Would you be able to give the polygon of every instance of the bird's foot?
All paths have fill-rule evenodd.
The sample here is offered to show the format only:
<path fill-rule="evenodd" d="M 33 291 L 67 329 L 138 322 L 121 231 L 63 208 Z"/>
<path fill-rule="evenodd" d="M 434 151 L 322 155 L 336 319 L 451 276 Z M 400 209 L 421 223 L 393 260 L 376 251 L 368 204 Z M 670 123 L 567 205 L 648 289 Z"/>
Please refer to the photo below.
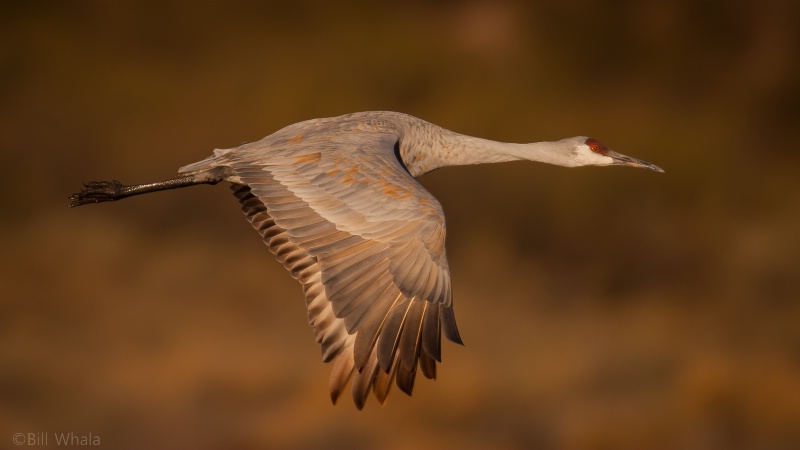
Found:
<path fill-rule="evenodd" d="M 118 181 L 114 180 L 112 181 L 105 181 L 84 183 L 84 188 L 81 192 L 74 194 L 69 197 L 71 201 L 68 207 L 73 207 L 91 203 L 96 203 L 100 202 L 117 200 L 122 192 L 123 184 Z"/>

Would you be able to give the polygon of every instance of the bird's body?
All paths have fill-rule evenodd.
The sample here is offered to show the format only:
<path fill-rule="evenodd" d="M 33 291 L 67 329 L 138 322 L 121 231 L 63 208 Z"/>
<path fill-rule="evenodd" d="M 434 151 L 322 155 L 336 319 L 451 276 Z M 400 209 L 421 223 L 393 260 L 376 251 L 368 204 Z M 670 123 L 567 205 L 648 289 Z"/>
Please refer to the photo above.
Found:
<path fill-rule="evenodd" d="M 211 157 L 181 168 L 177 179 L 144 185 L 124 186 L 118 183 L 90 183 L 83 192 L 73 195 L 71 206 L 117 199 L 146 192 L 229 180 L 246 216 L 278 259 L 303 286 L 309 319 L 326 362 L 334 362 L 329 387 L 334 403 L 351 378 L 354 402 L 361 409 L 371 389 L 382 404 L 394 379 L 399 388 L 410 395 L 418 365 L 426 377 L 435 378 L 435 363 L 441 360 L 441 333 L 453 342 L 462 343 L 454 319 L 450 277 L 445 252 L 445 221 L 440 203 L 413 178 L 443 166 L 497 162 L 525 159 L 567 166 L 620 164 L 661 170 L 651 164 L 612 152 L 591 138 L 579 137 L 536 144 L 506 144 L 457 134 L 409 115 L 391 112 L 365 112 L 330 118 L 310 120 L 290 125 L 256 142 L 214 152 Z"/>

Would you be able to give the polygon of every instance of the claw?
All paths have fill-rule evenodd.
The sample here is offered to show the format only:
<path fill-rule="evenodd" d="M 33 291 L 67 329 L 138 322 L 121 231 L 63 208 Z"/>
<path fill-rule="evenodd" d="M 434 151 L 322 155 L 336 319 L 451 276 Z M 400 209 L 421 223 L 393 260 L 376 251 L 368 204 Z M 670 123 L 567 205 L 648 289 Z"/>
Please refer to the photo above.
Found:
<path fill-rule="evenodd" d="M 69 197 L 71 201 L 68 206 L 73 207 L 91 203 L 95 203 L 107 201 L 112 201 L 117 199 L 124 185 L 116 180 L 111 181 L 105 181 L 84 183 L 84 188 L 81 192 L 74 194 Z"/>

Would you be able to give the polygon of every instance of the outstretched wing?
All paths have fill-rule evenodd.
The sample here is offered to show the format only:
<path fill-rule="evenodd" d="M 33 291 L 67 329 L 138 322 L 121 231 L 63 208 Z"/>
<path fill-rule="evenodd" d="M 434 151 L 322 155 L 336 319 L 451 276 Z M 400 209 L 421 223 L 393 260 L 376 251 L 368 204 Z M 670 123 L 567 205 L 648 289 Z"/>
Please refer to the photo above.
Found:
<path fill-rule="evenodd" d="M 453 314 L 449 272 L 444 249 L 445 227 L 443 212 L 438 201 L 409 175 L 395 155 L 396 136 L 388 133 L 365 132 L 319 137 L 298 135 L 277 145 L 254 143 L 239 151 L 219 155 L 235 173 L 233 189 L 247 217 L 279 260 L 303 286 L 309 318 L 325 362 L 334 361 L 330 382 L 330 393 L 334 403 L 351 377 L 353 398 L 358 408 L 362 408 L 371 387 L 379 402 L 384 403 L 393 379 L 402 391 L 411 394 L 418 363 L 425 377 L 435 378 L 435 362 L 440 360 L 440 331 L 452 341 L 461 343 Z"/>

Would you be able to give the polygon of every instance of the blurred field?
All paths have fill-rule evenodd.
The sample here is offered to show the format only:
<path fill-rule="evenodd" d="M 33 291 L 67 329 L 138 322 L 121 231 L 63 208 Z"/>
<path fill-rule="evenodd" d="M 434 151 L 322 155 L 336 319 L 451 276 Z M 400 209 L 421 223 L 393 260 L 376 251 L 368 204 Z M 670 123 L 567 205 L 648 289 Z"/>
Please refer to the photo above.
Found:
<path fill-rule="evenodd" d="M 530 2 L 477 1 L 381 5 L 374 2 L 4 2 L 0 8 L 0 150 L 3 160 L 0 237 L 4 257 L 0 280 L 0 448 L 12 448 L 14 433 L 50 433 L 67 433 L 100 435 L 103 448 L 198 449 L 264 448 L 475 449 L 800 449 L 800 150 L 797 135 L 800 118 L 800 3 L 792 1 Z M 131 183 L 170 178 L 180 166 L 303 119 L 385 108 L 410 113 L 458 132 L 506 141 L 534 141 L 586 134 L 621 152 L 659 164 L 666 174 L 619 168 L 567 169 L 527 163 L 443 169 L 420 179 L 445 206 L 457 316 L 466 347 L 445 344 L 438 381 L 419 380 L 413 398 L 394 391 L 384 408 L 372 400 L 358 413 L 347 395 L 334 407 L 327 398 L 328 373 L 306 322 L 301 291 L 260 242 L 225 186 L 195 188 L 70 210 L 65 199 L 87 180 L 114 178 Z"/>

